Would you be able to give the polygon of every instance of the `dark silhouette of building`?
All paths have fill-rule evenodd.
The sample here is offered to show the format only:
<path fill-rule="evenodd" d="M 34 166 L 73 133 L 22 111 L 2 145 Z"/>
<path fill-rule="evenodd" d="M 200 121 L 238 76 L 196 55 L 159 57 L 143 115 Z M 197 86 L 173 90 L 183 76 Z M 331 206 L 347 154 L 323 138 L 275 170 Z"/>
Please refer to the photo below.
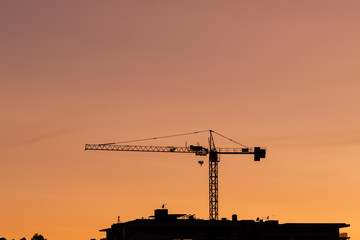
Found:
<path fill-rule="evenodd" d="M 196 219 L 194 215 L 178 214 L 168 214 L 168 209 L 156 209 L 154 216 L 150 216 L 149 219 L 138 219 L 128 222 L 112 224 L 111 228 L 100 230 L 106 233 L 106 240 L 206 240 L 210 239 L 223 240 L 314 240 L 344 240 L 349 239 L 346 233 L 339 233 L 339 228 L 349 227 L 350 225 L 343 223 L 290 223 L 280 224 L 274 220 L 238 220 L 236 214 L 233 215 L 231 220 L 224 219 L 220 220 L 206 220 Z"/>

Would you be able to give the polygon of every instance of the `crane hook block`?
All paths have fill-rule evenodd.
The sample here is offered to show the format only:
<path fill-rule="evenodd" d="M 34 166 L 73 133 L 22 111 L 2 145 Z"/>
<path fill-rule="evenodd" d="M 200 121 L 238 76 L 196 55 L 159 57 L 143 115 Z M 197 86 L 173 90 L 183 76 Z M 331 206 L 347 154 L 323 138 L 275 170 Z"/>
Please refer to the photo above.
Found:
<path fill-rule="evenodd" d="M 266 154 L 266 149 L 262 149 L 259 147 L 254 147 L 254 161 L 260 161 L 261 158 L 265 158 Z"/>

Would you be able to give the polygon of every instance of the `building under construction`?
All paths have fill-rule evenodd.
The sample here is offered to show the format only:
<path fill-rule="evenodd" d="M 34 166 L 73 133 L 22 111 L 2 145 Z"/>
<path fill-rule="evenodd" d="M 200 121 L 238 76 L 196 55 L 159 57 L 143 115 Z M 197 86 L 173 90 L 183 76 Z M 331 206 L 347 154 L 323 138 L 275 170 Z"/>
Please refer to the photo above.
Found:
<path fill-rule="evenodd" d="M 208 220 L 196 219 L 194 215 L 180 214 L 168 214 L 168 209 L 156 209 L 154 215 L 146 219 L 138 219 L 122 223 L 113 224 L 110 228 L 104 229 L 99 231 L 106 232 L 106 240 L 207 240 L 211 239 L 222 240 L 314 240 L 344 240 L 349 239 L 346 233 L 340 233 L 341 228 L 349 227 L 350 225 L 343 223 L 291 223 L 279 224 L 279 222 L 274 220 L 238 220 L 237 215 L 233 215 L 231 220 L 226 219 L 216 220 Z"/>

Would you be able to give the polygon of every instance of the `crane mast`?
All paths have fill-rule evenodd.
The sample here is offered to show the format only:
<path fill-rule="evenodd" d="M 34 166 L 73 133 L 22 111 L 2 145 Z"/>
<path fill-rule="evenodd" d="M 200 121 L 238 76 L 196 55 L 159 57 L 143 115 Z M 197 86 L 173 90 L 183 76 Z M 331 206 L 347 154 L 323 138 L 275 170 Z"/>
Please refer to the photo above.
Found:
<path fill-rule="evenodd" d="M 266 153 L 266 149 L 258 147 L 248 148 L 241 144 L 244 148 L 216 148 L 213 136 L 213 132 L 233 142 L 238 143 L 212 130 L 207 130 L 210 132 L 209 141 L 209 148 L 191 145 L 188 147 L 160 146 L 152 146 L 130 145 L 119 145 L 115 143 L 97 144 L 85 144 L 85 150 L 119 151 L 153 152 L 161 152 L 184 153 L 192 153 L 198 156 L 205 156 L 209 155 L 209 220 L 219 220 L 219 206 L 218 199 L 219 195 L 218 190 L 218 172 L 219 154 L 254 154 L 254 161 L 260 161 L 261 158 L 265 158 Z M 187 135 L 187 134 L 172 135 L 174 136 Z M 200 133 L 200 132 L 189 133 L 191 134 Z M 143 139 L 147 141 L 152 139 Z M 173 136 L 165 136 L 169 138 Z M 157 138 L 151 138 L 154 139 L 159 139 Z M 166 137 L 159 137 L 164 138 Z"/>
<path fill-rule="evenodd" d="M 209 145 L 209 151 L 210 149 L 209 156 L 209 219 L 212 220 L 218 220 L 219 205 L 218 202 L 218 164 L 219 160 L 214 141 L 213 137 L 212 130 L 210 130 Z"/>

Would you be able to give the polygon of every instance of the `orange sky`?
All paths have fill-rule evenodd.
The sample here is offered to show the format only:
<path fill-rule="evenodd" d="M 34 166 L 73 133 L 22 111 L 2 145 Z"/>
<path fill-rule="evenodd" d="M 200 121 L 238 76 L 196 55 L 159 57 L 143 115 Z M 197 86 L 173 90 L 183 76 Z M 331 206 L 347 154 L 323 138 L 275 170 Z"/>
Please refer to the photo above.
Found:
<path fill-rule="evenodd" d="M 229 217 L 235 212 L 241 220 L 270 216 L 282 222 L 344 222 L 352 225 L 347 230 L 353 239 L 360 239 L 360 174 L 360 109 L 360 72 L 360 28 L 359 1 L 182 1 L 0 1 L 0 102 L 1 106 L 0 129 L 0 235 L 10 239 L 30 238 L 37 231 L 50 240 L 99 238 L 105 236 L 97 230 L 111 226 L 120 215 L 122 221 L 151 215 L 153 210 L 166 202 L 171 213 L 192 213 L 201 218 L 208 218 L 208 166 L 198 167 L 196 156 L 161 153 L 84 152 L 84 144 L 109 142 L 158 136 L 208 129 L 213 129 L 246 145 L 268 147 L 268 157 L 260 163 L 254 163 L 251 156 L 223 156 L 219 167 L 220 217 Z M 162 145 L 206 144 L 207 134 L 187 138 L 160 140 L 147 144 Z M 217 147 L 236 147 L 216 138 Z"/>

